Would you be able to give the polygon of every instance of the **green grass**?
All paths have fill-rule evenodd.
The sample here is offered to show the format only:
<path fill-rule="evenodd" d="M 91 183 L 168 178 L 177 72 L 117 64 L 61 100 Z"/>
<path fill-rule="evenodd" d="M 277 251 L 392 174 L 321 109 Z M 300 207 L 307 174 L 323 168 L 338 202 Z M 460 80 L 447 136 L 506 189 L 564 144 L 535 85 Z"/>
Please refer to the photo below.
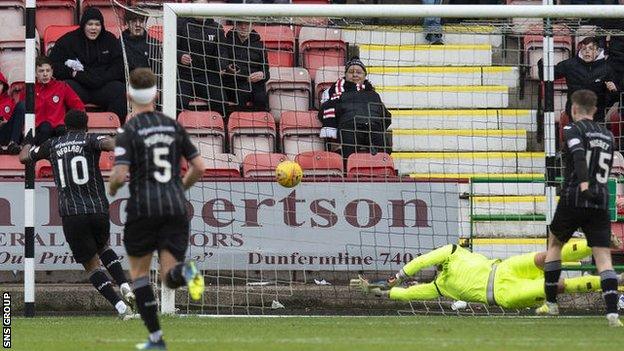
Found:
<path fill-rule="evenodd" d="M 314 318 L 298 317 L 276 318 L 224 318 L 172 317 L 162 318 L 161 322 L 169 350 L 241 350 L 245 351 L 266 350 L 323 350 L 331 351 L 354 350 L 394 351 L 399 350 L 419 351 L 424 350 L 567 350 L 619 350 L 624 344 L 624 330 L 608 328 L 605 319 L 601 317 L 563 318 L 493 317 L 447 317 L 408 316 L 404 317 L 324 317 Z M 133 350 L 135 343 L 142 342 L 147 334 L 140 319 L 124 322 L 109 317 L 47 317 L 30 319 L 16 318 L 12 320 L 12 350 L 44 351 L 63 350 Z"/>

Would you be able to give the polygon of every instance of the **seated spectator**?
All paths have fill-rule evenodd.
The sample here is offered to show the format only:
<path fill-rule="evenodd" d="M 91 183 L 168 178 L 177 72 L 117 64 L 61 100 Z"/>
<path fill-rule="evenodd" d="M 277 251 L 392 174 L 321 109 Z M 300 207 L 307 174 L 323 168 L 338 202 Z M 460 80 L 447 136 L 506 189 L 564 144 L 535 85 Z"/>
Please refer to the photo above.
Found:
<path fill-rule="evenodd" d="M 0 146 L 6 147 L 6 152 L 13 154 L 19 153 L 24 121 L 25 111 L 23 103 L 18 103 L 16 104 L 13 98 L 9 93 L 9 85 L 7 80 L 4 75 L 0 72 Z"/>
<path fill-rule="evenodd" d="M 195 109 L 189 103 L 196 99 L 206 100 L 209 105 L 209 109 L 225 116 L 225 101 L 222 88 L 223 82 L 219 73 L 226 68 L 222 62 L 222 52 L 225 35 L 222 26 L 210 18 L 197 17 L 197 18 L 179 17 L 177 21 L 177 52 L 179 94 L 178 109 Z M 193 3 L 205 3 L 207 0 L 194 0 Z"/>
<path fill-rule="evenodd" d="M 269 78 L 269 70 L 267 53 L 259 35 L 252 27 L 251 22 L 241 21 L 236 21 L 232 30 L 228 32 L 225 39 L 227 60 L 224 75 L 224 83 L 227 88 L 228 100 L 235 105 L 237 110 L 244 109 L 261 110 L 266 111 L 268 107 L 268 100 L 266 92 L 266 83 Z"/>
<path fill-rule="evenodd" d="M 565 78 L 568 90 L 567 95 L 567 101 L 565 110 L 567 115 L 571 117 L 571 96 L 576 90 L 587 89 L 592 91 L 598 96 L 597 111 L 594 117 L 594 121 L 604 122 L 606 110 L 616 101 L 617 97 L 618 85 L 620 80 L 611 66 L 605 59 L 604 51 L 600 48 L 597 40 L 591 36 L 582 40 L 579 44 L 579 48 L 578 55 L 558 63 L 554 69 L 555 79 Z M 543 72 L 542 67 L 543 63 L 541 59 L 538 63 L 540 78 Z"/>
<path fill-rule="evenodd" d="M 146 17 L 138 13 L 131 10 L 126 10 L 124 17 L 127 29 L 122 32 L 122 36 L 128 68 L 128 72 L 132 71 L 136 68 L 146 67 L 152 69 L 152 71 L 157 71 L 156 67 L 153 67 L 155 63 L 159 61 L 160 56 L 160 48 L 156 45 L 149 42 L 146 29 Z"/>
<path fill-rule="evenodd" d="M 365 151 L 374 154 L 380 151 L 390 153 L 389 143 L 386 143 L 386 132 L 391 123 L 391 115 L 384 105 L 379 95 L 371 84 L 366 78 L 366 67 L 359 58 L 354 57 L 345 65 L 345 77 L 340 79 L 329 88 L 325 95 L 327 99 L 323 102 L 319 111 L 319 117 L 323 126 L 320 133 L 320 138 L 335 139 L 340 143 L 341 152 L 345 162 L 349 155 L 358 151 Z"/>
<path fill-rule="evenodd" d="M 81 19 L 79 28 L 62 36 L 51 50 L 50 57 L 56 78 L 65 81 L 78 95 L 83 103 L 92 103 L 102 107 L 107 111 L 117 114 L 122 124 L 126 120 L 127 110 L 123 54 L 120 41 L 110 32 L 105 29 L 104 20 L 101 11 L 94 7 L 87 7 Z"/>
<path fill-rule="evenodd" d="M 51 60 L 45 56 L 40 56 L 36 60 L 35 106 L 35 145 L 40 145 L 49 138 L 65 134 L 64 118 L 67 111 L 74 109 L 84 111 L 85 107 L 80 98 L 68 84 L 54 79 L 54 73 Z"/>

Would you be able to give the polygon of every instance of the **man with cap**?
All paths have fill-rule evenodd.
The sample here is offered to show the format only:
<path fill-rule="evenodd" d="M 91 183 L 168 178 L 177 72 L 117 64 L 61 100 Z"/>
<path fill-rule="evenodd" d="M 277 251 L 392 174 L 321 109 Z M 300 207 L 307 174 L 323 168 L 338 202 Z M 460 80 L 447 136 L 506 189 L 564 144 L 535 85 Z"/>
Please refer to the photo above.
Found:
<path fill-rule="evenodd" d="M 86 7 L 80 22 L 80 28 L 63 35 L 51 50 L 50 57 L 56 78 L 60 80 L 65 80 L 78 95 L 84 103 L 92 103 L 102 107 L 107 111 L 116 113 L 122 123 L 126 120 L 127 110 L 123 56 L 120 41 L 110 32 L 105 29 L 103 16 L 99 9 L 92 7 Z"/>
<path fill-rule="evenodd" d="M 324 94 L 322 104 L 318 115 L 323 125 L 320 134 L 320 138 L 331 139 L 337 139 L 341 146 L 341 153 L 345 161 L 353 152 L 364 151 L 374 154 L 379 151 L 390 152 L 390 148 L 386 142 L 386 131 L 391 122 L 391 115 L 382 102 L 381 98 L 372 85 L 366 78 L 367 71 L 365 65 L 358 57 L 354 57 L 345 65 L 345 76 L 332 85 Z"/>

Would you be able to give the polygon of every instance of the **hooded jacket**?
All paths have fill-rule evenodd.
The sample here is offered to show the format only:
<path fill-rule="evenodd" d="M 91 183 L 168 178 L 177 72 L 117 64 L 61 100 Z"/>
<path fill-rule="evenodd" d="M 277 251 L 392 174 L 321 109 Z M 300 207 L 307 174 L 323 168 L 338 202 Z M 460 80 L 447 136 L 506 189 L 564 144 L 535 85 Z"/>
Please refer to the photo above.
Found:
<path fill-rule="evenodd" d="M 50 57 L 53 63 L 54 74 L 57 79 L 61 80 L 74 79 L 88 89 L 96 89 L 111 81 L 125 81 L 123 56 L 120 41 L 110 32 L 105 29 L 104 19 L 100 10 L 94 7 L 87 7 L 81 19 L 79 28 L 62 36 L 51 50 Z M 95 40 L 89 40 L 86 36 L 84 30 L 86 23 L 93 19 L 99 20 L 102 25 L 102 31 Z M 64 64 L 68 59 L 80 61 L 84 67 L 84 71 L 77 72 L 75 77 L 72 77 L 72 70 Z"/>
<path fill-rule="evenodd" d="M 319 111 L 318 117 L 322 123 L 323 127 L 353 130 L 356 125 L 361 126 L 366 126 L 366 129 L 377 131 L 385 130 L 391 125 L 391 114 L 386 108 L 379 95 L 374 89 L 371 83 L 367 79 L 361 84 L 352 83 L 341 78 L 329 88 L 329 100 L 323 103 Z"/>
<path fill-rule="evenodd" d="M 194 76 L 202 76 L 207 75 L 210 81 L 220 81 L 219 72 L 226 67 L 224 58 L 226 57 L 223 51 L 225 36 L 222 26 L 212 19 L 201 19 L 180 17 L 177 22 L 177 58 L 179 74 L 180 78 L 189 80 Z M 185 54 L 190 54 L 192 62 L 189 66 L 180 64 L 181 56 Z"/>
<path fill-rule="evenodd" d="M 15 106 L 15 102 L 13 98 L 8 94 L 9 86 L 8 82 L 4 75 L 0 72 L 0 82 L 4 87 L 0 96 L 0 121 L 5 120 L 3 121 L 8 121 L 12 116 Z"/>
<path fill-rule="evenodd" d="M 269 80 L 269 68 L 267 54 L 266 50 L 259 34 L 254 30 L 252 30 L 247 40 L 243 43 L 234 29 L 227 33 L 225 40 L 226 46 L 225 50 L 227 59 L 226 66 L 232 64 L 236 65 L 240 71 L 235 75 L 239 88 L 241 83 L 248 82 L 248 78 L 251 73 L 262 71 L 264 74 L 264 78 L 261 82 L 263 83 Z"/>
<path fill-rule="evenodd" d="M 555 67 L 555 79 L 565 78 L 568 90 L 567 95 L 566 112 L 569 116 L 571 112 L 571 96 L 575 91 L 583 89 L 588 89 L 594 92 L 597 96 L 597 112 L 594 120 L 600 121 L 604 121 L 605 109 L 611 106 L 617 97 L 617 93 L 611 93 L 607 88 L 605 83 L 610 81 L 614 82 L 619 91 L 619 84 L 620 80 L 611 66 L 605 59 L 604 53 L 602 51 L 597 58 L 591 62 L 586 62 L 581 58 L 578 55 L 558 63 Z M 540 61 L 540 77 L 542 71 L 541 67 L 542 61 Z"/>

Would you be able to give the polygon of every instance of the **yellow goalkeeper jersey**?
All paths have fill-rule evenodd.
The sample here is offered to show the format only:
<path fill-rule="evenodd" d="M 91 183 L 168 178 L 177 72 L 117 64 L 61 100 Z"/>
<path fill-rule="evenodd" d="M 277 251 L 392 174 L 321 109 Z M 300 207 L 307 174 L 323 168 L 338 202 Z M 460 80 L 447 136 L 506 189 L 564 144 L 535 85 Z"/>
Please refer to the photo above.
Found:
<path fill-rule="evenodd" d="M 487 294 L 486 294 L 489 276 L 492 269 L 492 264 L 500 262 L 500 260 L 492 260 L 480 254 L 473 253 L 461 247 L 457 247 L 455 252 L 447 257 L 447 258 L 442 264 L 442 269 L 435 281 L 436 286 L 442 294 L 453 299 L 457 300 L 481 302 L 487 303 Z"/>

